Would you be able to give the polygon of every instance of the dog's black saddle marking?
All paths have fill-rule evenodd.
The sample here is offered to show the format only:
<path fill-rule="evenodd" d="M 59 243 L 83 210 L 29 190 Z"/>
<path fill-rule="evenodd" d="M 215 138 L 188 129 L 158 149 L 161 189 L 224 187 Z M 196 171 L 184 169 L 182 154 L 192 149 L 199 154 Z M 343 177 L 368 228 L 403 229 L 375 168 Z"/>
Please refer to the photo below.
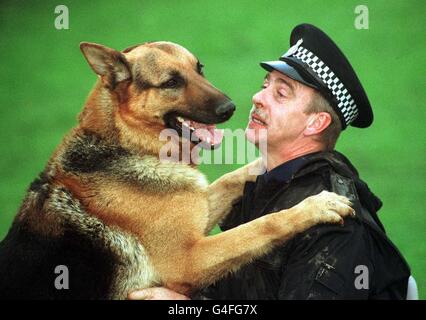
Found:
<path fill-rule="evenodd" d="M 85 134 L 77 137 L 65 153 L 62 162 L 64 170 L 79 173 L 89 173 L 107 170 L 111 165 L 111 163 L 129 154 L 126 150 L 119 146 L 111 144 L 109 144 L 98 135 L 91 133 L 85 133 Z"/>

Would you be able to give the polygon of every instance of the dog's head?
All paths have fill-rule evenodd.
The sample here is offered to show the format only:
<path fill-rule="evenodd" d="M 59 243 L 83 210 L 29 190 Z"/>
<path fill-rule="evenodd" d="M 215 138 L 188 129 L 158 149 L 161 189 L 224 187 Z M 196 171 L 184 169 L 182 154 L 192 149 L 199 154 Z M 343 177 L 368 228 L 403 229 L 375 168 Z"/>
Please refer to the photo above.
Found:
<path fill-rule="evenodd" d="M 102 91 L 103 97 L 95 96 L 96 102 L 87 104 L 86 108 L 95 106 L 98 108 L 109 99 L 111 120 L 121 135 L 140 144 L 146 144 L 147 140 L 158 139 L 161 131 L 166 128 L 173 129 L 182 137 L 183 132 L 189 133 L 192 137 L 184 136 L 196 142 L 200 141 L 204 147 L 213 147 L 222 141 L 222 133 L 214 126 L 229 119 L 235 110 L 235 106 L 229 98 L 206 80 L 203 74 L 203 65 L 195 56 L 182 46 L 169 42 L 153 42 L 135 46 L 126 49 L 121 52 L 98 44 L 83 42 L 80 46 L 81 50 L 92 69 L 100 76 L 100 82 L 97 87 Z M 93 116 L 94 112 L 85 110 L 80 118 Z M 101 120 L 93 118 L 90 122 Z"/>

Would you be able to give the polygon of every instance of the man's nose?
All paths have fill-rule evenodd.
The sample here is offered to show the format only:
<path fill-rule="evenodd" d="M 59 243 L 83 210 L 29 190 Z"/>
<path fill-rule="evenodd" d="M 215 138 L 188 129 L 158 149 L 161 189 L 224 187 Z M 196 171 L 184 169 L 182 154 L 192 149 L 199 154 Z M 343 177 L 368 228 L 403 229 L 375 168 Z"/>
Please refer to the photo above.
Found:
<path fill-rule="evenodd" d="M 219 116 L 225 118 L 227 118 L 231 116 L 235 110 L 236 108 L 234 103 L 230 101 L 227 102 L 220 105 L 215 109 L 215 113 Z"/>
<path fill-rule="evenodd" d="M 262 91 L 264 90 L 261 90 L 259 91 L 255 94 L 253 95 L 252 100 L 253 104 L 258 107 L 260 107 L 262 104 Z"/>

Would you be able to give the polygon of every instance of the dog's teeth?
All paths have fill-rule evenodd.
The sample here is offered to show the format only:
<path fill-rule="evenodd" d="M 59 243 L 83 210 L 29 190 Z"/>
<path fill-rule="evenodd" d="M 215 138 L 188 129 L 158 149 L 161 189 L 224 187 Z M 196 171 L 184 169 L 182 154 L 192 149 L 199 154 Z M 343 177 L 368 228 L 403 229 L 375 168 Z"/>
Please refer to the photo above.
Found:
<path fill-rule="evenodd" d="M 195 130 L 195 128 L 191 126 L 190 127 L 191 130 Z"/>
<path fill-rule="evenodd" d="M 209 137 L 207 137 L 206 142 L 210 144 L 211 140 L 211 138 Z"/>

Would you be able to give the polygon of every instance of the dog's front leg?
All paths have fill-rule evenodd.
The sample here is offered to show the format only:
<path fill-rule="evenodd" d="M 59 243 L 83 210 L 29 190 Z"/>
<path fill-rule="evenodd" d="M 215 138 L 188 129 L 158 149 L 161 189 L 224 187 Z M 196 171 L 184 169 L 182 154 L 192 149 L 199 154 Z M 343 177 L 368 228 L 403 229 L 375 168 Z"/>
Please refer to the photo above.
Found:
<path fill-rule="evenodd" d="M 236 170 L 224 175 L 212 183 L 208 188 L 208 205 L 209 203 L 208 224 L 206 230 L 208 232 L 229 213 L 234 203 L 240 199 L 243 193 L 245 183 L 248 181 L 255 181 L 258 174 L 262 172 L 264 168 L 261 157 L 256 160 Z"/>
<path fill-rule="evenodd" d="M 319 223 L 343 223 L 343 217 L 354 214 L 354 210 L 350 206 L 350 201 L 344 197 L 324 191 L 318 195 L 308 198 L 292 208 L 269 214 L 216 235 L 200 238 L 186 253 L 186 262 L 185 273 L 181 279 L 182 283 L 167 283 L 168 288 L 187 294 L 189 290 L 180 284 L 190 284 L 197 288 L 206 286 L 216 281 L 228 273 L 236 270 L 252 260 L 265 254 L 274 247 L 286 241 L 298 233 L 302 232 Z"/>

